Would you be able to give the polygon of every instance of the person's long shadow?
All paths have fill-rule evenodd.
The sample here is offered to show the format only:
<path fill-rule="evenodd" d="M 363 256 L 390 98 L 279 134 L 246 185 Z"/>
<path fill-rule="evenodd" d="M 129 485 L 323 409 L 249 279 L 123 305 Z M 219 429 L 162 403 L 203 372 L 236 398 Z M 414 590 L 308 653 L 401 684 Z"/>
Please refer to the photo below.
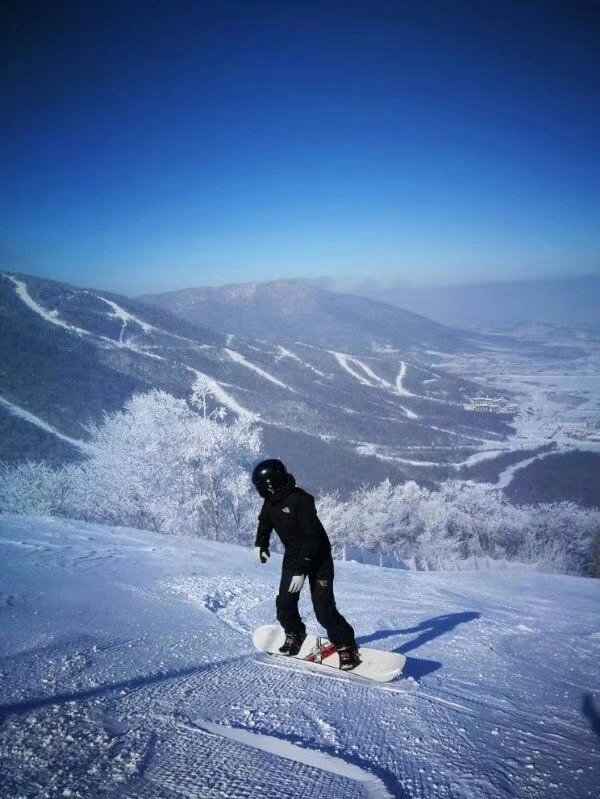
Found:
<path fill-rule="evenodd" d="M 367 636 L 360 637 L 358 641 L 359 645 L 366 645 L 372 642 L 393 636 L 417 633 L 415 638 L 391 650 L 396 653 L 405 654 L 433 639 L 450 631 L 460 624 L 472 621 L 480 617 L 480 613 L 474 612 L 446 614 L 429 619 L 414 627 L 395 630 L 381 630 Z M 418 679 L 441 668 L 442 664 L 436 661 L 407 657 L 407 662 L 402 672 L 404 676 Z"/>
<path fill-rule="evenodd" d="M 589 692 L 584 695 L 582 707 L 583 714 L 589 721 L 592 729 L 600 738 L 600 711 L 594 706 L 593 695 Z"/>

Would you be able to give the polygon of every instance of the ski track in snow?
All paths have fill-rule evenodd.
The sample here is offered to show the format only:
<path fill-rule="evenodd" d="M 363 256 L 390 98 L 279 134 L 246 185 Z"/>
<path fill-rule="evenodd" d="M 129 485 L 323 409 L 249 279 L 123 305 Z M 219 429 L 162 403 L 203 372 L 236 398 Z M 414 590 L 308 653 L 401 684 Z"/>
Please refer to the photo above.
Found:
<path fill-rule="evenodd" d="M 250 548 L 65 520 L 0 516 L 0 641 L 0 796 L 83 797 L 156 798 L 241 799 L 397 797 L 401 799 L 552 799 L 596 797 L 600 774 L 597 728 L 600 715 L 600 635 L 597 628 L 600 599 L 599 581 L 541 574 L 526 568 L 506 572 L 412 573 L 348 563 L 336 563 L 336 604 L 356 627 L 359 643 L 406 653 L 405 678 L 380 686 L 345 674 L 254 652 L 249 631 L 273 619 L 281 556 L 274 553 L 266 566 L 257 566 Z M 309 629 L 318 630 L 305 592 L 300 601 Z"/>
<path fill-rule="evenodd" d="M 403 385 L 403 380 L 406 375 L 407 367 L 405 362 L 401 361 L 400 364 L 400 371 L 397 375 L 395 385 L 396 391 L 399 395 L 404 396 L 413 396 L 411 392 L 406 389 Z"/>
<path fill-rule="evenodd" d="M 369 799 L 393 799 L 379 780 L 356 766 L 326 754 L 312 751 L 271 736 L 252 733 L 246 730 L 227 727 L 201 721 L 196 724 L 200 729 L 217 736 L 223 737 L 266 752 L 271 752 L 277 756 L 338 775 L 362 784 L 364 788 L 365 796 Z M 325 722 L 320 722 L 323 727 L 329 727 Z"/>
<path fill-rule="evenodd" d="M 153 331 L 187 341 L 199 346 L 196 342 L 186 338 L 160 330 L 149 324 L 144 322 L 128 312 L 116 303 L 99 295 L 94 295 L 107 304 L 113 311 L 112 317 L 121 319 L 123 324 L 118 341 L 68 324 L 59 318 L 57 311 L 49 312 L 36 302 L 29 294 L 25 283 L 9 275 L 4 275 L 16 285 L 16 292 L 25 304 L 47 321 L 77 334 L 99 339 L 113 346 L 129 349 L 143 356 L 157 360 L 166 361 L 166 358 L 150 351 L 137 347 L 131 342 L 124 339 L 125 329 L 128 322 L 132 322 L 141 326 L 145 332 Z M 258 417 L 251 412 L 244 408 L 230 395 L 226 392 L 216 380 L 187 365 L 183 365 L 185 369 L 192 372 L 197 376 L 202 376 L 210 381 L 212 391 L 217 399 L 229 408 L 240 415 Z M 22 417 L 82 449 L 86 446 L 84 442 L 78 442 L 65 436 L 58 431 L 22 409 L 4 400 L 5 405 L 9 405 Z"/>
<path fill-rule="evenodd" d="M 392 386 L 389 382 L 381 378 L 365 364 L 357 358 L 344 353 L 328 350 L 335 358 L 341 367 L 356 379 L 362 384 L 369 387 L 382 388 L 397 393 L 396 387 Z M 413 419 L 417 419 L 421 417 L 411 410 L 403 406 L 399 406 L 407 417 Z M 350 361 L 361 369 L 367 377 L 365 377 L 350 366 Z"/>
<path fill-rule="evenodd" d="M 80 335 L 84 335 L 88 336 L 93 335 L 88 331 L 69 324 L 60 319 L 57 310 L 49 311 L 43 307 L 32 298 L 27 289 L 27 285 L 13 276 L 6 274 L 5 277 L 16 285 L 16 292 L 20 299 L 33 311 L 51 324 L 58 326 Z"/>
<path fill-rule="evenodd" d="M 555 455 L 560 452 L 570 452 L 566 447 L 561 447 L 547 452 L 543 452 L 520 461 L 507 467 L 500 472 L 497 483 L 493 485 L 499 488 L 506 488 L 511 482 L 515 472 L 535 462 L 551 455 Z"/>
<path fill-rule="evenodd" d="M 107 304 L 113 309 L 113 314 L 109 315 L 113 318 L 121 319 L 123 323 L 122 330 L 120 336 L 120 342 L 127 346 L 127 342 L 123 342 L 124 333 L 127 323 L 133 323 L 139 325 L 146 333 L 153 332 L 182 341 L 192 344 L 194 347 L 202 349 L 210 348 L 210 345 L 202 344 L 196 340 L 157 327 L 139 318 L 120 306 L 115 302 L 97 294 L 86 292 Z M 144 354 L 148 354 L 146 351 L 138 350 Z"/>
<path fill-rule="evenodd" d="M 455 407 L 463 407 L 462 403 L 431 396 L 413 393 L 402 384 L 407 372 L 407 363 L 400 360 L 400 370 L 393 385 L 376 374 L 370 367 L 354 356 L 331 350 L 326 350 L 334 356 L 340 366 L 362 384 L 366 386 L 388 390 L 398 396 L 410 397 L 429 402 Z M 410 409 L 404 406 L 400 406 L 407 417 L 411 419 L 423 418 Z M 351 366 L 351 362 L 362 370 L 364 375 Z M 436 375 L 435 379 L 439 379 Z"/>
<path fill-rule="evenodd" d="M 85 290 L 80 291 L 102 301 L 112 309 L 113 313 L 108 314 L 109 318 L 120 319 L 123 324 L 118 340 L 77 327 L 66 322 L 59 317 L 57 310 L 49 311 L 41 305 L 29 294 L 26 283 L 8 274 L 3 274 L 6 278 L 15 284 L 17 295 L 29 308 L 48 322 L 78 335 L 92 338 L 121 349 L 129 349 L 139 354 L 162 360 L 166 359 L 135 346 L 132 342 L 124 339 L 125 328 L 128 323 L 134 323 L 138 325 L 146 332 L 153 332 L 187 342 L 200 349 L 208 347 L 194 340 L 156 327 L 134 316 L 116 303 L 101 296 Z"/>
<path fill-rule="evenodd" d="M 463 461 L 453 464 L 455 468 L 467 467 L 471 467 L 487 460 L 492 460 L 512 450 L 506 449 L 493 449 L 491 450 L 487 450 L 473 454 Z"/>
<path fill-rule="evenodd" d="M 294 353 L 281 345 L 277 345 L 277 348 L 280 354 L 275 359 L 275 363 L 284 358 L 289 358 L 298 362 L 307 369 L 317 374 L 322 377 L 328 378 L 332 376 L 321 371 L 309 363 L 301 359 Z"/>
<path fill-rule="evenodd" d="M 378 451 L 377 445 L 369 443 L 365 443 L 355 447 L 355 451 L 359 454 L 375 457 L 381 460 L 397 462 L 415 466 L 430 467 L 434 467 L 439 466 L 439 462 L 421 461 L 407 459 L 397 456 L 386 455 Z"/>
<path fill-rule="evenodd" d="M 238 363 L 255 372 L 265 379 L 282 388 L 297 393 L 296 390 L 276 378 L 261 368 L 247 360 L 244 356 L 237 352 L 228 348 L 225 348 L 225 352 L 234 362 Z"/>
<path fill-rule="evenodd" d="M 51 425 L 41 419 L 28 411 L 0 396 L 0 405 L 5 407 L 13 414 L 38 427 L 79 449 L 84 452 L 90 451 L 90 445 L 83 441 L 69 437 L 63 434 Z"/>
<path fill-rule="evenodd" d="M 340 366 L 362 384 L 366 386 L 373 387 L 374 385 L 378 387 L 391 388 L 391 384 L 379 377 L 361 362 L 356 358 L 347 354 L 331 350 L 328 351 L 334 355 Z M 362 375 L 350 366 L 350 362 L 360 367 L 369 378 Z"/>
<path fill-rule="evenodd" d="M 112 318 L 119 319 L 122 321 L 122 326 L 119 341 L 120 345 L 124 343 L 124 337 L 127 324 L 131 322 L 137 324 L 147 333 L 152 331 L 161 332 L 152 325 L 143 321 L 131 314 L 116 303 L 103 297 L 100 295 L 94 295 L 109 306 L 113 311 Z"/>
<path fill-rule="evenodd" d="M 401 360 L 400 365 L 400 371 L 397 375 L 394 388 L 396 393 L 402 396 L 411 397 L 454 407 L 463 407 L 463 404 L 450 400 L 445 400 L 438 397 L 416 394 L 410 391 L 403 385 L 403 381 L 406 376 L 407 370 L 407 363 Z M 439 380 L 439 376 L 435 375 L 434 377 L 422 381 L 423 384 L 433 382 Z"/>
<path fill-rule="evenodd" d="M 217 400 L 230 409 L 241 416 L 257 419 L 261 418 L 257 414 L 248 410 L 238 403 L 215 379 L 204 373 L 192 367 L 186 366 L 186 369 L 196 375 L 196 377 L 201 377 L 209 382 L 211 390 Z"/>

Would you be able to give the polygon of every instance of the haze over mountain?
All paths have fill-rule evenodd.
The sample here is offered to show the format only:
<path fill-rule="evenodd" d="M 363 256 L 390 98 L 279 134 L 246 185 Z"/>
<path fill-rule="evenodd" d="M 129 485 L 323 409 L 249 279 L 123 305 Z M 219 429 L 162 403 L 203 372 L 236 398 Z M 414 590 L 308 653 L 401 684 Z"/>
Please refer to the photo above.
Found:
<path fill-rule="evenodd" d="M 376 279 L 368 281 L 323 278 L 316 284 L 338 291 L 350 291 L 354 294 L 378 300 L 418 314 L 422 314 L 445 324 L 459 327 L 488 326 L 494 323 L 502 332 L 510 333 L 513 326 L 534 323 L 543 323 L 559 326 L 600 328 L 600 278 L 596 275 L 565 278 L 444 285 L 432 285 L 414 286 L 392 281 L 387 285 Z"/>
<path fill-rule="evenodd" d="M 401 347 L 405 355 L 408 351 L 423 352 L 428 348 L 444 347 L 446 351 L 474 350 L 477 345 L 469 336 L 421 316 L 377 300 L 329 291 L 301 278 L 260 283 L 252 282 L 214 287 L 201 287 L 138 297 L 141 302 L 153 305 L 193 324 L 205 324 L 229 333 L 291 343 L 299 339 L 316 346 L 345 347 L 356 353 L 372 354 L 374 344 L 383 347 Z"/>

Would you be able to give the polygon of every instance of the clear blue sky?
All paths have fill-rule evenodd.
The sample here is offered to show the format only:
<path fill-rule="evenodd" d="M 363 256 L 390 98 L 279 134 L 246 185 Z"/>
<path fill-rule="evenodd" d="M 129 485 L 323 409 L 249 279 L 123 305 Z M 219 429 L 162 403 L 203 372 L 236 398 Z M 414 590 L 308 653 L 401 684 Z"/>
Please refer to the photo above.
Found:
<path fill-rule="evenodd" d="M 2 78 L 0 267 L 130 293 L 289 276 L 375 276 L 419 284 L 592 273 L 600 272 L 600 3 L 589 0 L 528 0 L 453 2 L 210 2 L 26 2 L 12 0 L 0 12 Z"/>

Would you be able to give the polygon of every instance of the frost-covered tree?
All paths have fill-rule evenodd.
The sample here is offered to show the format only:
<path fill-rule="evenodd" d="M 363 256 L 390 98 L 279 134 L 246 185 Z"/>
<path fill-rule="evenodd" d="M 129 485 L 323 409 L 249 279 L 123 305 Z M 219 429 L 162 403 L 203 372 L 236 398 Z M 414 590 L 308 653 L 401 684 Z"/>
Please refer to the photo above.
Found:
<path fill-rule="evenodd" d="M 596 578 L 600 578 L 600 530 L 597 530 L 594 535 L 592 547 L 591 568 L 591 576 Z"/>
<path fill-rule="evenodd" d="M 428 492 L 426 499 L 421 503 L 420 514 L 421 530 L 416 542 L 416 550 L 414 554 L 417 558 L 427 563 L 429 568 L 447 568 L 453 564 L 458 554 L 459 548 L 458 536 L 452 522 L 453 510 L 451 506 L 445 502 L 442 492 Z"/>
<path fill-rule="evenodd" d="M 200 415 L 184 401 L 159 391 L 134 396 L 121 412 L 106 415 L 101 425 L 90 428 L 91 449 L 85 462 L 57 469 L 39 463 L 0 468 L 0 512 L 63 515 L 166 532 L 188 534 L 250 544 L 255 534 L 258 502 L 250 480 L 250 470 L 261 454 L 260 428 L 246 418 L 225 425 L 216 413 L 205 414 L 210 381 L 198 386 Z M 533 506 L 513 506 L 501 490 L 487 484 L 450 481 L 431 491 L 411 481 L 396 486 L 387 479 L 372 488 L 362 485 L 344 502 L 337 491 L 317 497 L 317 510 L 338 556 L 346 545 L 420 561 L 432 568 L 452 568 L 459 558 L 484 555 L 532 563 L 545 570 L 573 574 L 600 575 L 600 512 L 566 502 Z"/>
<path fill-rule="evenodd" d="M 214 381 L 206 375 L 199 373 L 192 387 L 191 403 L 201 411 L 204 419 L 216 416 L 223 420 L 227 414 L 226 408 L 222 406 L 215 408 L 212 412 L 207 414 L 207 405 L 209 396 L 215 396 L 215 390 Z"/>
<path fill-rule="evenodd" d="M 0 465 L 0 513 L 11 513 L 29 515 L 66 515 L 70 483 L 70 469 L 66 467 L 56 469 L 42 463 L 28 462 L 17 465 Z"/>
<path fill-rule="evenodd" d="M 466 557 L 473 555 L 497 555 L 498 539 L 502 529 L 504 514 L 507 503 L 500 492 L 491 490 L 489 485 L 450 481 L 446 481 L 436 494 L 440 503 L 448 510 L 448 534 L 457 540 L 460 556 Z"/>
<path fill-rule="evenodd" d="M 372 488 L 362 486 L 344 503 L 337 494 L 329 494 L 319 498 L 322 518 L 339 553 L 344 543 L 371 551 L 416 558 L 434 568 L 452 568 L 459 558 L 484 555 L 534 563 L 545 570 L 581 574 L 593 574 L 593 542 L 600 533 L 600 513 L 568 503 L 518 507 L 510 504 L 502 491 L 487 484 L 474 484 L 448 480 L 436 491 L 431 491 L 411 481 L 394 487 L 386 480 Z"/>
<path fill-rule="evenodd" d="M 73 505 L 83 517 L 163 532 L 192 534 L 222 540 L 248 540 L 250 535 L 250 519 L 256 512 L 249 471 L 260 450 L 260 430 L 245 418 L 226 425 L 193 412 L 184 400 L 177 399 L 161 391 L 153 391 L 143 395 L 136 395 L 127 402 L 123 411 L 107 414 L 100 425 L 91 427 L 91 453 L 80 467 L 79 479 L 74 488 Z"/>
<path fill-rule="evenodd" d="M 598 511 L 581 508 L 573 503 L 564 501 L 559 503 L 541 504 L 535 508 L 535 512 L 529 514 L 528 523 L 524 531 L 523 542 L 519 550 L 520 559 L 537 563 L 547 571 L 553 571 L 558 573 L 593 574 L 593 543 L 600 527 Z"/>
<path fill-rule="evenodd" d="M 316 507 L 318 515 L 326 530 L 329 538 L 331 542 L 334 555 L 339 556 L 343 549 L 344 544 L 351 543 L 348 539 L 348 532 L 351 527 L 351 523 L 350 519 L 351 509 L 348 504 L 340 500 L 338 491 L 320 494 L 316 501 Z"/>

